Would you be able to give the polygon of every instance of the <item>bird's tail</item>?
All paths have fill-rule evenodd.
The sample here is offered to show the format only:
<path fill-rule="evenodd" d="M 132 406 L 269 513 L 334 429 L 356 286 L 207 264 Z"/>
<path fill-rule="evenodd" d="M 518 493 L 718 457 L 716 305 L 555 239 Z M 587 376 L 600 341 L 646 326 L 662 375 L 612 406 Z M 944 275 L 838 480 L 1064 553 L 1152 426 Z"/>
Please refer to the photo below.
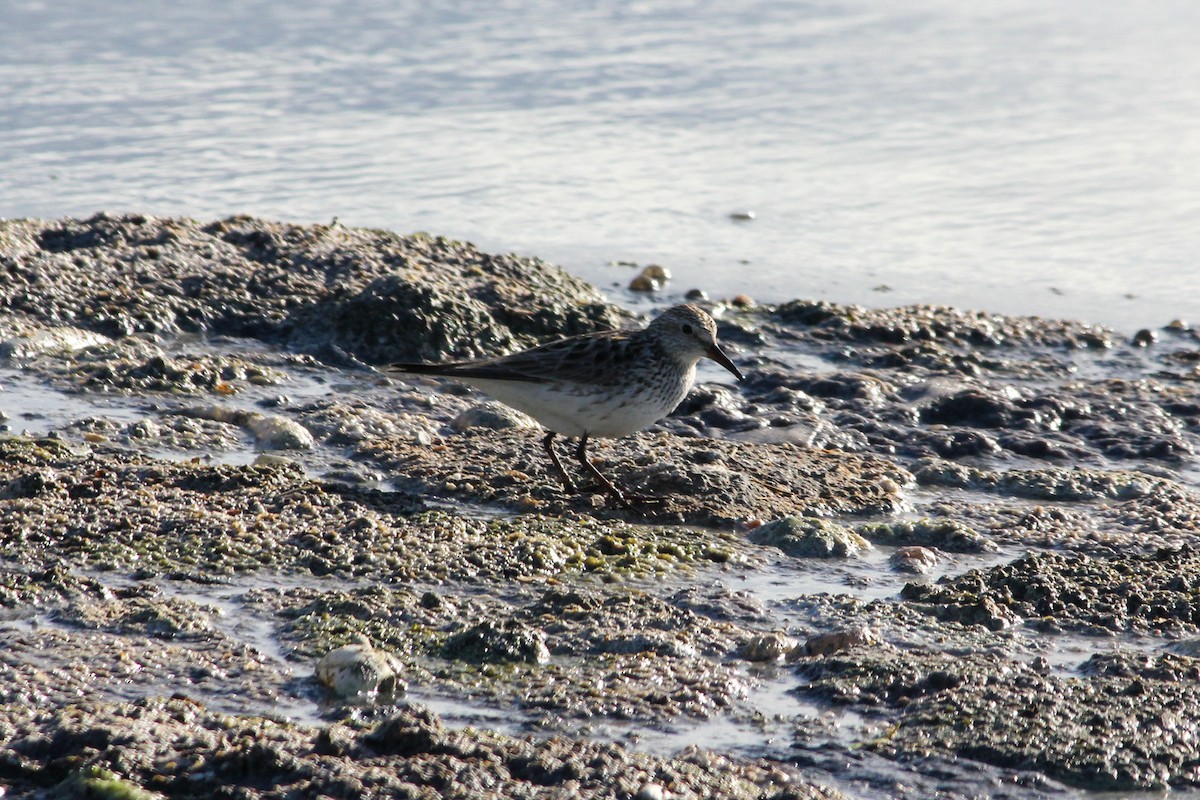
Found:
<path fill-rule="evenodd" d="M 408 363 L 394 363 L 387 366 L 387 371 L 392 372 L 416 374 L 430 374 L 434 375 L 443 374 L 447 374 L 449 368 L 459 366 L 456 364 L 430 364 Z"/>
<path fill-rule="evenodd" d="M 439 364 L 392 364 L 386 369 L 390 372 L 431 375 L 463 380 L 477 379 L 482 380 L 541 383 L 546 381 L 538 376 L 520 373 L 502 365 L 489 362 L 455 362 Z"/>

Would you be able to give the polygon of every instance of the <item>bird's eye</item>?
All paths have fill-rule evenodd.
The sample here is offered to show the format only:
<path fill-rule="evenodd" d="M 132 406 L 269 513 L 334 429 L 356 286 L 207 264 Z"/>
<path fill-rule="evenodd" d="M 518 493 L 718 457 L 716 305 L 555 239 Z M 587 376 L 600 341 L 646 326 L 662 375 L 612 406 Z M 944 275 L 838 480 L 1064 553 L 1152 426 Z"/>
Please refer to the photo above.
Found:
<path fill-rule="evenodd" d="M 693 335 L 693 328 L 690 324 L 684 323 L 681 327 L 682 333 L 686 335 Z"/>

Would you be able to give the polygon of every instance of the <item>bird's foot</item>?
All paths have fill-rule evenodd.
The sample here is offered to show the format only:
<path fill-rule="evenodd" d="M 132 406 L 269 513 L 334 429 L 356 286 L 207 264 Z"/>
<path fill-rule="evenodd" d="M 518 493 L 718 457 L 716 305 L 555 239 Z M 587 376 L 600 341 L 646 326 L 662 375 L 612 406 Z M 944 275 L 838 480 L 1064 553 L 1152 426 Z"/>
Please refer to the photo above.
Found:
<path fill-rule="evenodd" d="M 640 508 L 648 507 L 661 506 L 666 503 L 665 498 L 649 495 L 628 494 L 618 491 L 616 494 L 608 493 L 609 497 L 614 500 L 625 509 L 631 511 L 636 511 Z"/>
<path fill-rule="evenodd" d="M 591 482 L 570 489 L 578 495 L 590 495 L 601 494 L 628 510 L 636 510 L 636 506 L 659 506 L 667 503 L 664 498 L 651 495 L 635 494 L 624 492 L 612 485 L 606 486 Z"/>

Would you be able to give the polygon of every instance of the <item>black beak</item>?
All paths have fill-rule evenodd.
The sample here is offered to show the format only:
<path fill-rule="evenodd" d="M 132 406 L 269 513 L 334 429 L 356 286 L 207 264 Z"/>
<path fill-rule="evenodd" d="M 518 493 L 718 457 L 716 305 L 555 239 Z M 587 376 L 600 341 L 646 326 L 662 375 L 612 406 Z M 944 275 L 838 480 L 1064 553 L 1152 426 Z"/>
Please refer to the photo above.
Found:
<path fill-rule="evenodd" d="M 735 376 L 738 381 L 744 381 L 745 377 L 718 345 L 714 344 L 707 350 L 707 356 L 725 368 Z"/>

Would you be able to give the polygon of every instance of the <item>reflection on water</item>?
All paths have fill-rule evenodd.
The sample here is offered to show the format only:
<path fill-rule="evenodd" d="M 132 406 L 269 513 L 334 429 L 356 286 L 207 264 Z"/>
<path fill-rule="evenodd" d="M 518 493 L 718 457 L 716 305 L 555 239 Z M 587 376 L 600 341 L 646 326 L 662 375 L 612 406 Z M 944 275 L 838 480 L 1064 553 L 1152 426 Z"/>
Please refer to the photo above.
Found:
<path fill-rule="evenodd" d="M 542 255 L 604 285 L 629 280 L 610 260 L 658 261 L 673 267 L 680 292 L 696 284 L 718 295 L 746 292 L 763 299 L 821 296 L 881 305 L 922 301 L 1083 317 L 1133 328 L 1200 311 L 1200 135 L 1200 6 L 1180 0 L 1144 5 L 1016 2 L 1003 4 L 828 2 L 715 2 L 424 4 L 371 0 L 290 4 L 262 1 L 187 4 L 12 0 L 0 30 L 0 129 L 0 214 L 7 216 L 87 215 L 100 208 L 208 217 L 241 211 L 279 218 L 427 230 Z M 749 207 L 756 221 L 735 225 L 727 214 Z"/>

